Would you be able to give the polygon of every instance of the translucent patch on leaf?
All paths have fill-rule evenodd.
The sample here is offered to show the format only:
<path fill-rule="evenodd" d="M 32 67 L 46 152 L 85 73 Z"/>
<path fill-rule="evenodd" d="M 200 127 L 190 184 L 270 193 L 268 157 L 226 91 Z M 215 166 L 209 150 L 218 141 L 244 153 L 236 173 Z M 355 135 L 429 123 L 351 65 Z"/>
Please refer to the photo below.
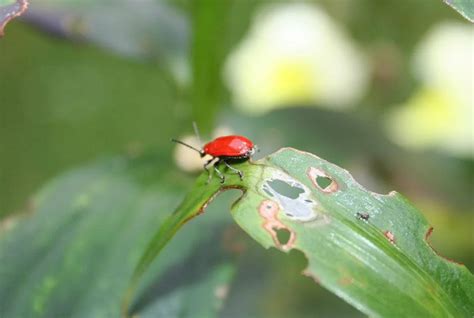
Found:
<path fill-rule="evenodd" d="M 340 188 L 339 187 L 336 181 L 324 171 L 321 169 L 313 167 L 310 167 L 307 173 L 310 179 L 314 186 L 325 193 L 331 193 L 336 191 Z"/>
<path fill-rule="evenodd" d="M 296 238 L 295 233 L 291 230 L 278 219 L 278 214 L 280 210 L 279 205 L 275 202 L 271 200 L 264 200 L 259 207 L 259 213 L 264 219 L 263 227 L 271 236 L 276 246 L 277 247 L 285 251 L 290 250 L 293 246 Z M 289 235 L 285 243 L 280 242 L 280 239 L 277 231 L 283 231 L 287 231 Z"/>
<path fill-rule="evenodd" d="M 265 193 L 277 202 L 281 207 L 282 212 L 290 219 L 305 222 L 315 220 L 318 216 L 317 212 L 319 204 L 311 198 L 311 192 L 306 186 L 280 173 L 268 180 L 263 184 L 262 189 Z"/>

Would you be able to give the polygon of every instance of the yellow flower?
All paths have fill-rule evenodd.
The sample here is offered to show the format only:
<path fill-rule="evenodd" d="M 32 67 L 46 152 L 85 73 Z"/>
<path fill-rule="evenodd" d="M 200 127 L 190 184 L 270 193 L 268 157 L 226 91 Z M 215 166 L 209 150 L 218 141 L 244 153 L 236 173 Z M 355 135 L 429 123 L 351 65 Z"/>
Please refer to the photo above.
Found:
<path fill-rule="evenodd" d="M 423 147 L 429 145 L 435 145 L 446 136 L 446 132 L 456 128 L 452 126 L 458 119 L 451 106 L 454 99 L 443 91 L 425 88 L 416 93 L 407 103 L 394 111 L 389 121 L 389 129 L 392 135 L 402 144 L 414 148 Z"/>
<path fill-rule="evenodd" d="M 394 141 L 404 146 L 418 149 L 437 148 L 457 156 L 468 157 L 474 157 L 474 97 L 473 93 L 474 61 L 474 29 L 470 24 L 444 23 L 435 27 L 421 43 L 415 52 L 414 67 L 417 76 L 422 83 L 422 88 L 404 104 L 391 113 L 387 122 L 388 132 Z"/>
<path fill-rule="evenodd" d="M 311 104 L 331 108 L 342 109 L 350 107 L 364 94 L 367 84 L 368 73 L 364 57 L 353 45 L 344 33 L 325 12 L 318 7 L 310 4 L 298 3 L 271 5 L 258 14 L 248 35 L 230 56 L 226 64 L 225 76 L 228 86 L 232 93 L 236 106 L 248 113 L 262 113 L 275 108 L 305 104 Z"/>

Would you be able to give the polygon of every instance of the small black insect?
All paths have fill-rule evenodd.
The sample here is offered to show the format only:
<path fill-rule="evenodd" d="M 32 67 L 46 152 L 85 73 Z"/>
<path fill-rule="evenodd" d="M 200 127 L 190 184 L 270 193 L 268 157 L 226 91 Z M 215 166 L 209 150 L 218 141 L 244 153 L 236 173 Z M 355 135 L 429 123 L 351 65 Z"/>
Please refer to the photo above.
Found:
<path fill-rule="evenodd" d="M 361 220 L 368 221 L 370 217 L 371 216 L 367 213 L 363 213 L 357 212 L 356 215 L 358 219 L 363 219 Z"/>

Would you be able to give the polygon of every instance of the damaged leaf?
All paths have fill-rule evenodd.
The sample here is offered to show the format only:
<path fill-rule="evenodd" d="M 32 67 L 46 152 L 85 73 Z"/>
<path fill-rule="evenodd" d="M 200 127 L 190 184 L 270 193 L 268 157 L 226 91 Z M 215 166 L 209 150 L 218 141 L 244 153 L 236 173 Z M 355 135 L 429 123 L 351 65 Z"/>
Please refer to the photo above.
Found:
<path fill-rule="evenodd" d="M 8 22 L 17 17 L 21 15 L 27 10 L 28 6 L 28 0 L 0 0 L 0 37 L 4 36 L 4 29 Z"/>
<path fill-rule="evenodd" d="M 266 248 L 274 247 L 284 252 L 294 249 L 302 251 L 309 263 L 303 273 L 369 316 L 458 317 L 474 315 L 474 277 L 464 266 L 439 256 L 431 247 L 428 240 L 432 230 L 422 215 L 402 196 L 395 192 L 385 195 L 370 192 L 357 183 L 347 171 L 314 155 L 289 148 L 285 148 L 261 160 L 234 165 L 246 174 L 243 181 L 230 174 L 222 188 L 215 177 L 209 186 L 205 184 L 206 174 L 201 175 L 193 189 L 175 212 L 160 229 L 148 247 L 135 273 L 135 284 L 166 243 L 183 224 L 191 218 L 201 213 L 211 199 L 221 191 L 230 188 L 242 189 L 242 197 L 232 206 L 232 215 L 239 225 L 252 237 Z"/>

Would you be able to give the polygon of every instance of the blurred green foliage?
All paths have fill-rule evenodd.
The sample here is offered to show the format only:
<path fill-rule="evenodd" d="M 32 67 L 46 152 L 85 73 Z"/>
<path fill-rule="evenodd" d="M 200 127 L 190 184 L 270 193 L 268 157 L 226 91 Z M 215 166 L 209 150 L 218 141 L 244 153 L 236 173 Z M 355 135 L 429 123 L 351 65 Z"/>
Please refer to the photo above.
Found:
<path fill-rule="evenodd" d="M 216 107 L 199 100 L 199 111 L 192 111 L 190 103 L 179 86 L 172 82 L 169 74 L 157 60 L 145 62 L 121 58 L 86 44 L 69 42 L 43 34 L 17 22 L 9 25 L 9 35 L 0 41 L 0 88 L 0 156 L 0 216 L 20 209 L 28 195 L 48 178 L 67 168 L 92 159 L 98 155 L 143 147 L 169 147 L 169 138 L 190 130 L 190 122 L 199 114 L 205 123 L 214 122 L 212 112 L 208 112 L 207 107 Z M 382 59 L 387 65 L 396 67 L 394 77 L 389 83 L 374 82 L 374 88 L 362 104 L 364 109 L 379 111 L 402 100 L 408 95 L 414 84 L 408 70 L 408 55 L 416 42 L 433 22 L 448 18 L 460 18 L 442 3 L 431 3 L 421 0 L 393 4 L 367 0 L 358 2 L 348 1 L 323 1 L 330 13 L 344 24 L 346 28 L 355 38 L 374 50 L 374 59 Z M 243 34 L 258 2 L 250 1 L 238 1 L 225 10 L 231 10 L 229 33 L 221 39 L 225 44 L 220 54 L 227 52 Z M 388 44 L 388 55 L 378 51 L 378 44 Z M 178 7 L 190 11 L 192 6 L 186 1 L 181 1 Z M 396 42 L 395 58 L 390 52 Z M 418 19 L 417 12 L 423 12 L 423 19 Z M 211 128 L 204 124 L 203 130 L 208 132 Z M 472 167 L 472 163 L 460 164 Z M 211 95 L 215 105 L 216 96 Z M 397 49 L 402 55 L 397 57 Z"/>
<path fill-rule="evenodd" d="M 19 25 L 9 31 L 10 35 L 0 42 L 1 65 L 0 86 L 2 90 L 0 97 L 0 150 L 1 154 L 0 187 L 0 213 L 4 215 L 20 208 L 29 194 L 43 182 L 66 168 L 91 160 L 98 155 L 111 154 L 127 150 L 133 152 L 147 146 L 170 148 L 168 137 L 179 133 L 183 126 L 182 122 L 189 114 L 189 110 L 178 103 L 178 97 L 171 84 L 165 81 L 161 75 L 160 68 L 155 65 L 125 60 L 87 45 L 74 44 L 39 33 L 24 25 Z"/>
<path fill-rule="evenodd" d="M 120 304 L 133 269 L 150 236 L 179 201 L 187 187 L 186 182 L 164 168 L 169 164 L 162 154 L 155 152 L 137 158 L 132 156 L 100 160 L 76 170 L 52 181 L 36 195 L 35 217 L 10 220 L 11 230 L 0 228 L 0 317 L 50 317 L 65 316 L 88 317 L 120 317 Z M 197 315 L 210 318 L 221 307 L 222 297 L 215 293 L 215 289 L 228 284 L 235 271 L 232 252 L 225 248 L 225 244 L 212 244 L 212 250 L 207 247 L 228 229 L 229 215 L 215 211 L 218 205 L 212 208 L 208 217 L 202 218 L 174 240 L 161 261 L 155 262 L 143 285 L 142 292 L 134 307 L 134 311 L 145 317 L 177 317 Z M 229 201 L 228 197 L 221 202 Z"/>

